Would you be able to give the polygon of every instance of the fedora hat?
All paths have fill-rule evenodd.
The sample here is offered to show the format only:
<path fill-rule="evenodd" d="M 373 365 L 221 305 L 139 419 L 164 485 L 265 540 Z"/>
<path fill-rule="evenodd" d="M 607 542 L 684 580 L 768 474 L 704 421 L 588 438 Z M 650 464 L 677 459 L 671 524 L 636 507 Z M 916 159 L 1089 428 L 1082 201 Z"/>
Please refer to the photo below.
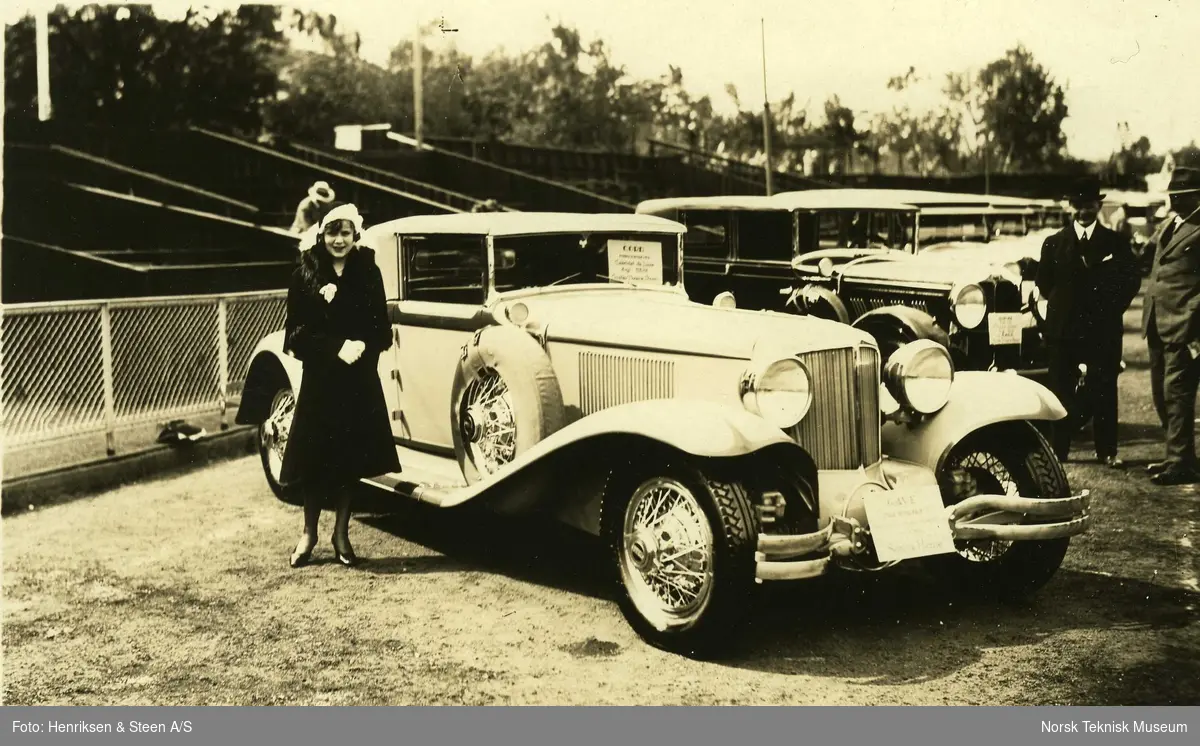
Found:
<path fill-rule="evenodd" d="M 1093 176 L 1086 176 L 1076 179 L 1064 198 L 1073 204 L 1080 203 L 1098 202 L 1103 200 L 1105 194 L 1101 193 L 1099 179 Z"/>
<path fill-rule="evenodd" d="M 1200 170 L 1188 167 L 1178 167 L 1173 170 L 1166 192 L 1170 194 L 1186 193 L 1200 191 Z"/>
<path fill-rule="evenodd" d="M 308 190 L 308 195 L 316 201 L 326 203 L 331 202 L 335 199 L 335 194 L 328 182 L 322 180 L 314 183 Z"/>

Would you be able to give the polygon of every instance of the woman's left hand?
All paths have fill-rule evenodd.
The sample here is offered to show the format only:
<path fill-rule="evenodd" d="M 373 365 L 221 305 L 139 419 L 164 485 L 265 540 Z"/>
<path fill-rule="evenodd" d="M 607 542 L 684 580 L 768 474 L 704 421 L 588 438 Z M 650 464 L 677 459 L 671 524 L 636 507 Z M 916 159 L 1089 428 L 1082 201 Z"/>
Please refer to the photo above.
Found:
<path fill-rule="evenodd" d="M 319 292 L 325 300 L 328 303 L 332 302 L 337 291 L 337 286 L 332 283 L 328 283 L 319 290 Z"/>

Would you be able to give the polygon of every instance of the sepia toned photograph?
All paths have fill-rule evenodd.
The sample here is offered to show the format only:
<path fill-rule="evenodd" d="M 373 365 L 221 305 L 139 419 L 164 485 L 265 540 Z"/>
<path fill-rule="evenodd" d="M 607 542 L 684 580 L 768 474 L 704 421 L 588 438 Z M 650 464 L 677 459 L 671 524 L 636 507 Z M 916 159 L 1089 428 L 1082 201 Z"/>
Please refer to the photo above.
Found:
<path fill-rule="evenodd" d="M 140 4 L 5 3 L 0 344 L 2 410 L 0 706 L 1200 706 L 1200 468 L 1194 451 L 1200 359 L 1200 95 L 1199 6 L 1176 0 L 836 0 L 774 1 L 387 0 L 196 4 L 184 1 Z M 1133 727 L 1189 738 L 1184 716 Z M 182 718 L 131 731 L 183 734 Z"/>

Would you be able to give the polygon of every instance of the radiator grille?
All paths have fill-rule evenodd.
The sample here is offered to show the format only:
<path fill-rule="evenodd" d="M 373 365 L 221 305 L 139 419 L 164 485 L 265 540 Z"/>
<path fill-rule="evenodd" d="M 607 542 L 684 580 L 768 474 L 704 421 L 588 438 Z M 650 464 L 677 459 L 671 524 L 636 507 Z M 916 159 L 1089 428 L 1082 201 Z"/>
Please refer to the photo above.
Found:
<path fill-rule="evenodd" d="M 585 416 L 607 408 L 631 402 L 674 397 L 674 362 L 634 357 L 585 351 L 579 354 L 579 384 L 581 413 Z"/>
<path fill-rule="evenodd" d="M 819 469 L 852 469 L 876 463 L 880 459 L 879 378 L 878 352 L 872 348 L 862 347 L 805 353 L 799 356 L 812 374 L 814 398 L 809 414 L 789 433 L 810 453 Z"/>
<path fill-rule="evenodd" d="M 900 305 L 914 308 L 935 317 L 939 309 L 939 301 L 942 306 L 948 301 L 945 294 L 937 295 L 894 289 L 869 289 L 862 288 L 848 289 L 842 295 L 852 319 L 856 319 L 871 311 L 888 306 Z"/>

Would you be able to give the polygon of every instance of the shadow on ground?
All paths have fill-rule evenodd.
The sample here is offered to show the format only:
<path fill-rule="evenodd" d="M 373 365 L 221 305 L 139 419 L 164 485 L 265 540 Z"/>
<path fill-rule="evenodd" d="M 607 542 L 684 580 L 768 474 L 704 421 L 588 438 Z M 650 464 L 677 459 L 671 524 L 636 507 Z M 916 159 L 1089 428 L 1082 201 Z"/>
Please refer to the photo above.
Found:
<path fill-rule="evenodd" d="M 517 580 L 560 589 L 586 596 L 615 600 L 606 553 L 598 538 L 554 522 L 503 517 L 469 506 L 452 509 L 442 509 L 407 502 L 389 506 L 386 513 L 357 516 L 363 523 L 439 552 L 442 557 L 388 558 L 374 559 L 363 566 L 364 571 L 378 574 L 476 571 L 500 574 Z"/>
<path fill-rule="evenodd" d="M 784 675 L 839 676 L 867 686 L 913 684 L 947 677 L 981 660 L 986 649 L 1035 646 L 1049 636 L 1074 633 L 1184 630 L 1200 620 L 1200 594 L 1130 579 L 1064 569 L 1035 598 L 1016 604 L 956 595 L 917 565 L 875 573 L 843 572 L 801 583 L 759 586 L 751 617 L 722 663 L 727 666 Z M 364 523 L 440 552 L 444 557 L 378 559 L 363 568 L 366 573 L 478 571 L 500 574 L 522 582 L 548 586 L 591 597 L 614 600 L 612 564 L 598 539 L 555 524 L 530 523 L 474 511 L 441 511 L 423 506 L 405 505 L 387 515 L 360 516 Z M 1094 661 L 1092 671 L 1048 672 L 1056 692 L 1075 690 L 1063 703 L 1142 704 L 1181 704 L 1200 693 L 1198 650 L 1183 648 L 1159 662 L 1123 666 L 1103 660 Z"/>

